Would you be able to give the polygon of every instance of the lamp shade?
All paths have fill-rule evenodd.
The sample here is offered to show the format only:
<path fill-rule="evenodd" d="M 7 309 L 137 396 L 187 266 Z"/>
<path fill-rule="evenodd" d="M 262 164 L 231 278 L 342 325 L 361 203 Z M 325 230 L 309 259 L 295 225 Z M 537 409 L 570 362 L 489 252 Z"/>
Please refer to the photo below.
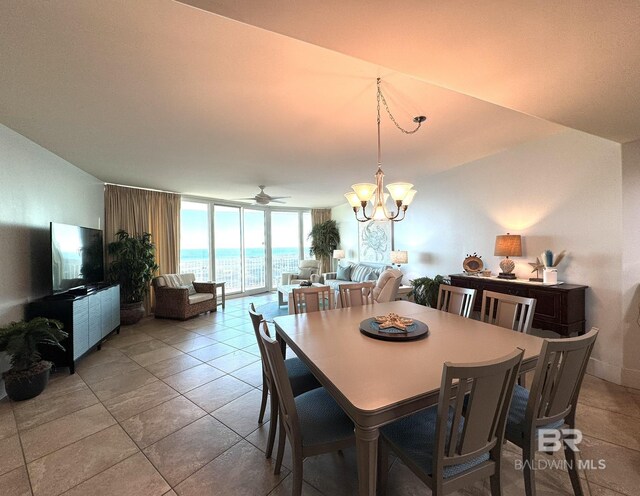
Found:
<path fill-rule="evenodd" d="M 401 251 L 391 251 L 390 254 L 391 263 L 396 264 L 404 264 L 408 263 L 408 252 L 403 250 Z"/>
<path fill-rule="evenodd" d="M 333 258 L 336 259 L 344 259 L 345 257 L 345 251 L 343 250 L 333 250 Z"/>
<path fill-rule="evenodd" d="M 521 235 L 512 235 L 508 233 L 505 235 L 500 235 L 496 236 L 494 255 L 497 256 L 506 256 L 504 257 L 514 256 L 518 257 L 522 255 L 522 250 Z"/>

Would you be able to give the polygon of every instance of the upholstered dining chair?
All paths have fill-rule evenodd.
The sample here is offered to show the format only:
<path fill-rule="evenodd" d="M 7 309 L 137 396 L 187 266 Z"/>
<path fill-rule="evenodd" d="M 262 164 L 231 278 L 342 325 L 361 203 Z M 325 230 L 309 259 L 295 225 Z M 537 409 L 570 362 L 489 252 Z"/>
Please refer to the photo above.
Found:
<path fill-rule="evenodd" d="M 274 473 L 279 474 L 281 469 L 286 438 L 288 438 L 292 450 L 293 474 L 292 495 L 300 496 L 302 492 L 303 460 L 307 457 L 340 450 L 355 444 L 354 427 L 353 423 L 331 396 L 322 386 L 294 397 L 291 384 L 287 377 L 287 372 L 279 344 L 268 335 L 268 329 L 265 321 L 262 325 L 260 334 L 266 353 L 275 388 L 279 397 L 280 425 L 278 450 Z"/>
<path fill-rule="evenodd" d="M 339 290 L 340 304 L 341 308 L 366 305 L 374 303 L 373 296 L 373 290 L 375 287 L 375 282 L 362 282 L 364 283 L 345 284 L 339 285 Z"/>
<path fill-rule="evenodd" d="M 439 289 L 436 309 L 469 318 L 473 310 L 477 291 L 474 289 L 457 287 L 444 284 L 440 284 Z"/>
<path fill-rule="evenodd" d="M 575 429 L 575 417 L 578 397 L 588 362 L 599 331 L 593 327 L 589 333 L 575 338 L 545 339 L 535 371 L 531 391 L 519 385 L 516 386 L 507 421 L 506 436 L 508 440 L 522 448 L 523 471 L 526 496 L 535 496 L 535 472 L 532 468 L 537 448 L 537 440 L 541 429 L 552 429 L 558 431 L 563 439 L 563 428 Z M 563 442 L 564 452 L 567 462 L 567 467 L 575 496 L 583 495 L 578 473 L 576 455 L 569 445 Z"/>
<path fill-rule="evenodd" d="M 394 301 L 397 295 L 397 293 L 402 281 L 403 273 L 396 269 L 385 269 L 380 275 L 373 290 L 373 297 L 374 301 L 380 303 Z"/>
<path fill-rule="evenodd" d="M 484 290 L 482 297 L 481 313 L 480 316 L 482 321 L 502 327 L 525 333 L 529 333 L 531 328 L 536 304 L 536 298 L 527 298 Z"/>
<path fill-rule="evenodd" d="M 249 310 L 261 357 L 262 367 L 262 375 L 263 383 L 261 404 L 259 413 L 258 424 L 262 423 L 269 394 L 271 395 L 270 410 L 270 423 L 266 453 L 266 458 L 270 458 L 272 453 L 277 425 L 278 415 L 278 397 L 268 365 L 263 343 L 260 334 L 260 323 L 264 321 L 262 314 L 256 312 L 254 304 L 251 302 Z M 296 396 L 320 386 L 319 382 L 304 363 L 297 356 L 284 360 L 286 372 L 291 385 L 292 394 Z"/>
<path fill-rule="evenodd" d="M 476 481 L 489 477 L 492 496 L 501 495 L 500 465 L 506 419 L 523 353 L 518 349 L 504 357 L 491 361 L 473 364 L 444 364 L 438 405 L 428 408 L 383 427 L 379 447 L 378 471 L 381 494 L 385 494 L 388 471 L 388 452 L 389 448 L 431 489 L 433 496 L 439 496 L 455 491 Z"/>
<path fill-rule="evenodd" d="M 293 288 L 292 293 L 295 314 L 299 314 L 313 312 L 323 310 L 335 309 L 334 300 L 334 291 L 328 286 L 312 286 L 308 287 Z"/>

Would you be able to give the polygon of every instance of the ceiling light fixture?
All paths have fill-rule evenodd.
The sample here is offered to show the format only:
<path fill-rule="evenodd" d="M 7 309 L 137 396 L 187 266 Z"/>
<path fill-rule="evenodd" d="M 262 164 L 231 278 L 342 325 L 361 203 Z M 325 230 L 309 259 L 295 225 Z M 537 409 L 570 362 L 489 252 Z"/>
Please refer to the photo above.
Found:
<path fill-rule="evenodd" d="M 417 116 L 412 120 L 418 125 L 412 130 L 404 130 L 397 122 L 391 113 L 387 103 L 381 91 L 381 79 L 377 77 L 377 157 L 378 167 L 375 175 L 376 183 L 360 183 L 352 185 L 353 191 L 344 195 L 347 199 L 354 212 L 356 219 L 360 222 L 366 222 L 370 220 L 390 220 L 398 222 L 405 218 L 407 208 L 412 201 L 416 193 L 411 183 L 399 182 L 387 185 L 388 193 L 384 193 L 384 174 L 381 168 L 380 119 L 380 103 L 382 102 L 391 120 L 398 129 L 405 134 L 413 134 L 419 130 L 422 123 L 427 120 L 425 116 Z M 397 211 L 393 213 L 387 209 L 386 203 L 389 193 L 396 204 Z M 368 202 L 372 202 L 372 208 L 369 216 L 366 211 Z M 357 216 L 362 207 L 362 217 Z"/>

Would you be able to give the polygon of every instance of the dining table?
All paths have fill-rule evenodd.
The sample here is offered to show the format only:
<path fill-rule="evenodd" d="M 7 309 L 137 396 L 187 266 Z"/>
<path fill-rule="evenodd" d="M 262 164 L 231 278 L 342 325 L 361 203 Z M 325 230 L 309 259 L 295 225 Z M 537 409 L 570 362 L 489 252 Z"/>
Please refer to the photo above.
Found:
<path fill-rule="evenodd" d="M 372 496 L 376 495 L 378 438 L 380 427 L 437 403 L 444 363 L 476 363 L 503 357 L 517 348 L 524 350 L 521 372 L 534 369 L 544 341 L 540 338 L 405 301 L 394 301 L 368 305 L 277 317 L 274 320 L 277 337 L 284 349 L 287 345 L 306 365 L 352 420 L 355 426 L 359 496 Z M 428 326 L 429 333 L 420 339 L 394 342 L 373 338 L 360 332 L 360 323 L 372 317 L 388 315 L 390 313 L 420 321 Z"/>

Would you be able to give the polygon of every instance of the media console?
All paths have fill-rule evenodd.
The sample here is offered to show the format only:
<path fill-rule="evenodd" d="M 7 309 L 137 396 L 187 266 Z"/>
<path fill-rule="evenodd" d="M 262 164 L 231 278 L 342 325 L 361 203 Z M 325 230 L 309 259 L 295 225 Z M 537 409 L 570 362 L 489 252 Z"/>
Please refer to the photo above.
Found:
<path fill-rule="evenodd" d="M 87 288 L 86 294 L 60 294 L 48 297 L 29 303 L 27 307 L 27 318 L 43 317 L 56 319 L 62 322 L 65 330 L 70 336 L 60 343 L 65 348 L 64 352 L 58 349 L 51 347 L 42 348 L 42 358 L 53 362 L 58 367 L 69 367 L 72 375 L 75 371 L 75 361 L 85 354 L 94 346 L 100 347 L 103 340 L 113 331 L 119 331 L 120 325 L 120 285 L 105 285 Z"/>

